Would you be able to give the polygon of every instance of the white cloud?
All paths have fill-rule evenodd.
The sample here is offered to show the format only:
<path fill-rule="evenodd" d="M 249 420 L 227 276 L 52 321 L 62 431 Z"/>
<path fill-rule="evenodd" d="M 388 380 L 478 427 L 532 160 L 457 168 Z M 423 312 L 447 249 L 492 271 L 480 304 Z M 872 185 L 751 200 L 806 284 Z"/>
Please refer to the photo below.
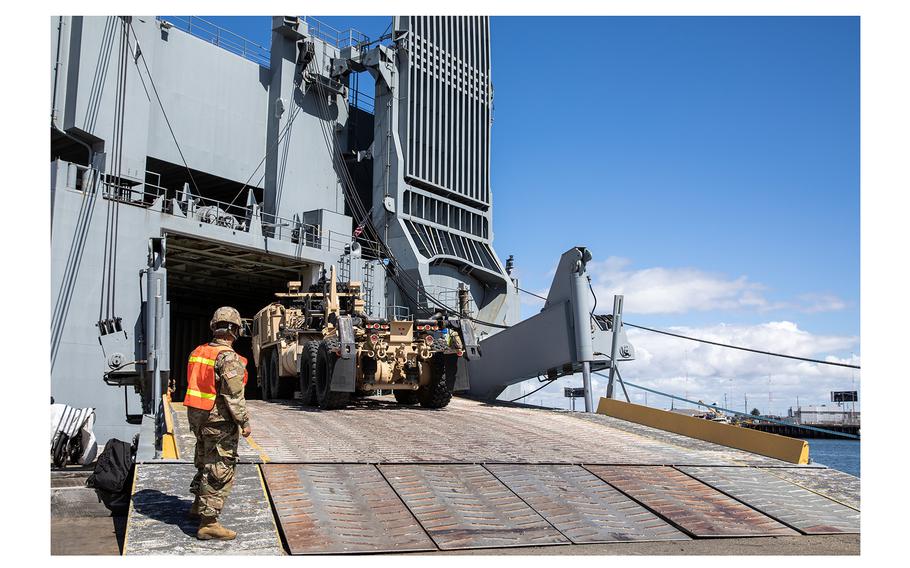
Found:
<path fill-rule="evenodd" d="M 846 308 L 847 304 L 841 299 L 836 296 L 828 294 L 804 294 L 799 297 L 802 305 L 801 310 L 807 313 L 813 313 L 834 311 L 838 311 Z"/>
<path fill-rule="evenodd" d="M 603 261 L 592 261 L 587 266 L 597 298 L 609 299 L 615 294 L 625 294 L 624 312 L 638 314 L 679 314 L 692 311 L 747 310 L 762 312 L 786 309 L 812 313 L 845 309 L 846 303 L 831 294 L 808 294 L 801 296 L 794 302 L 771 301 L 764 295 L 767 287 L 742 276 L 734 278 L 690 267 L 677 268 L 655 267 L 639 269 L 630 269 L 631 261 L 618 257 L 610 257 Z"/>
<path fill-rule="evenodd" d="M 636 360 L 621 366 L 622 377 L 632 383 L 696 400 L 723 405 L 725 393 L 730 409 L 742 410 L 745 403 L 744 396 L 748 398 L 748 411 L 757 406 L 762 412 L 785 414 L 788 407 L 795 406 L 798 396 L 802 405 L 826 403 L 831 390 L 848 390 L 853 386 L 859 387 L 860 371 L 756 354 L 714 346 L 629 328 L 629 339 L 636 348 Z M 702 327 L 674 327 L 669 330 L 680 334 L 714 341 L 823 360 L 859 363 L 858 355 L 837 357 L 832 354 L 859 350 L 859 338 L 851 336 L 830 336 L 813 334 L 788 321 L 773 321 L 757 325 L 718 325 Z M 561 396 L 563 386 L 581 386 L 581 375 L 564 378 L 528 398 L 525 402 L 567 408 L 569 402 Z M 509 388 L 500 398 L 512 399 L 539 386 L 535 379 Z M 648 405 L 669 408 L 669 399 L 649 393 Z M 606 379 L 594 376 L 595 399 L 605 393 Z M 630 388 L 629 392 L 633 402 L 643 403 L 645 398 L 642 390 Z M 769 406 L 769 375 L 770 379 L 771 401 Z"/>
<path fill-rule="evenodd" d="M 623 376 L 631 382 L 692 399 L 723 404 L 726 393 L 728 405 L 738 410 L 743 408 L 747 396 L 749 408 L 756 407 L 765 412 L 783 413 L 799 399 L 801 404 L 821 404 L 829 400 L 829 391 L 850 389 L 854 376 L 858 385 L 859 371 L 727 349 L 628 328 L 629 337 L 636 347 L 637 360 L 623 366 Z M 655 267 L 635 269 L 627 258 L 611 257 L 587 264 L 599 302 L 598 312 L 609 312 L 613 294 L 625 294 L 624 313 L 629 314 L 682 314 L 693 311 L 739 310 L 763 313 L 786 310 L 793 312 L 814 313 L 846 309 L 847 303 L 832 294 L 804 294 L 788 301 L 771 300 L 766 295 L 767 287 L 744 276 L 731 277 L 690 267 L 680 268 Z M 858 362 L 858 358 L 843 355 L 859 348 L 859 337 L 817 335 L 801 329 L 792 321 L 770 321 L 756 325 L 723 325 L 670 328 L 681 334 L 719 342 L 805 357 L 842 362 Z M 569 402 L 561 396 L 564 385 L 580 386 L 582 378 L 578 375 L 552 384 L 523 401 L 567 408 Z M 532 380 L 509 388 L 500 398 L 511 399 L 539 387 L 540 383 Z M 543 305 L 543 301 L 523 293 L 521 302 L 531 315 Z M 648 404 L 669 407 L 669 399 L 648 394 Z M 594 388 L 599 397 L 605 392 L 606 380 L 594 376 Z M 645 402 L 642 390 L 629 389 L 634 402 Z M 536 293 L 546 296 L 547 291 L 534 289 Z M 768 402 L 769 375 L 771 398 Z"/>

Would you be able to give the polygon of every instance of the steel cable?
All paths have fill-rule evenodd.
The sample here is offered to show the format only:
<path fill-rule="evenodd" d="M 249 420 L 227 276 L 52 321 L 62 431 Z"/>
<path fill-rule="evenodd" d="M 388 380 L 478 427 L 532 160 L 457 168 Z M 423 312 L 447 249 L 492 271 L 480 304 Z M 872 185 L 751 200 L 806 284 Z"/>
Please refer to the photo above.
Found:
<path fill-rule="evenodd" d="M 162 102 L 139 41 L 138 36 L 133 28 L 132 24 L 130 21 L 128 25 L 137 44 L 137 52 L 142 61 L 158 105 L 162 113 L 169 131 L 188 174 L 197 195 L 201 196 L 201 193 L 196 182 L 182 150 Z"/>
<path fill-rule="evenodd" d="M 855 365 L 844 363 L 822 360 L 779 353 L 728 344 L 692 337 L 639 325 L 623 321 L 623 325 L 651 332 L 726 348 L 734 349 L 777 357 L 803 361 L 819 364 L 843 367 L 857 369 L 861 369 L 860 365 Z M 525 293 L 546 301 L 547 298 L 535 293 L 519 288 L 518 290 Z"/>
<path fill-rule="evenodd" d="M 635 328 L 651 332 L 721 347 L 745 351 L 760 354 L 826 365 L 836 366 L 857 369 L 862 368 L 858 365 L 829 361 L 827 361 L 773 352 L 728 344 L 692 337 L 638 325 L 627 322 L 623 322 L 623 324 Z"/>
<path fill-rule="evenodd" d="M 509 400 L 508 402 L 515 402 L 533 394 L 541 390 L 557 380 L 559 379 L 550 379 L 545 382 L 545 384 L 530 392 L 514 399 Z"/>

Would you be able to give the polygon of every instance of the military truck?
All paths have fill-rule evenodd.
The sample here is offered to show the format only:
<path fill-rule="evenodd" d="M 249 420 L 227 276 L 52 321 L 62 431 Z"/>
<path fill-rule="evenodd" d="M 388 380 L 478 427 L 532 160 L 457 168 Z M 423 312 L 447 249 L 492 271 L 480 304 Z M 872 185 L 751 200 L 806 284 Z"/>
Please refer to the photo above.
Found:
<path fill-rule="evenodd" d="M 299 386 L 299 361 L 305 342 L 323 338 L 322 329 L 325 324 L 326 309 L 325 298 L 328 284 L 323 279 L 302 292 L 300 281 L 288 282 L 288 291 L 274 294 L 278 300 L 261 309 L 253 318 L 251 328 L 253 358 L 257 369 L 257 376 L 263 399 L 269 400 L 293 398 L 294 392 Z M 356 282 L 337 284 L 337 301 L 339 308 L 356 312 L 362 311 L 364 305 L 360 299 L 360 284 Z"/>
<path fill-rule="evenodd" d="M 466 359 L 480 357 L 471 321 L 438 313 L 433 318 L 412 320 L 389 320 L 370 318 L 364 313 L 360 282 L 338 282 L 333 266 L 328 275 L 302 292 L 300 282 L 290 282 L 286 293 L 277 293 L 278 300 L 259 311 L 253 319 L 252 328 L 253 355 L 264 400 L 292 398 L 296 388 L 305 404 L 328 409 L 345 407 L 352 397 L 369 395 L 378 390 L 391 390 L 399 404 L 441 408 L 449 403 L 452 392 L 470 389 Z"/>

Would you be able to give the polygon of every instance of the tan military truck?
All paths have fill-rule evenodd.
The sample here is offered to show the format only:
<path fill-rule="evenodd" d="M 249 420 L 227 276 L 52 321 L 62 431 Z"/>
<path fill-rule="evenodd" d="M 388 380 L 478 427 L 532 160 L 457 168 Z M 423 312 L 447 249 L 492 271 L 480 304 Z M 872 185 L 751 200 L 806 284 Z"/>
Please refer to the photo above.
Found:
<path fill-rule="evenodd" d="M 344 407 L 352 396 L 369 394 L 378 389 L 391 390 L 399 404 L 418 404 L 430 408 L 442 408 L 450 402 L 452 392 L 469 389 L 466 360 L 480 355 L 470 320 L 439 315 L 431 319 L 390 321 L 369 318 L 364 314 L 359 282 L 338 283 L 333 266 L 329 275 L 303 293 L 298 282 L 290 282 L 287 293 L 276 294 L 280 300 L 258 312 L 252 323 L 253 351 L 264 399 L 291 398 L 296 386 L 304 403 L 327 409 Z"/>
<path fill-rule="evenodd" d="M 275 293 L 277 300 L 257 312 L 251 323 L 252 349 L 259 384 L 264 400 L 291 399 L 299 385 L 300 358 L 306 341 L 321 339 L 326 314 L 325 302 L 327 282 L 322 280 L 305 291 L 301 290 L 301 281 L 289 281 L 287 292 Z M 356 282 L 336 285 L 337 304 L 345 309 L 358 312 L 362 311 L 363 304 L 360 298 L 360 284 Z"/>

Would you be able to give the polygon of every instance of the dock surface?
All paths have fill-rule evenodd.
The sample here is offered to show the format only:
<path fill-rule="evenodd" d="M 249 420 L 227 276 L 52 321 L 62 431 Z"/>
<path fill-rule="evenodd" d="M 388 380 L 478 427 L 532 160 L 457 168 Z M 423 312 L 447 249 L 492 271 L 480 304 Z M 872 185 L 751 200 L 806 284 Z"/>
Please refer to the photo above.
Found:
<path fill-rule="evenodd" d="M 830 547 L 807 544 L 814 539 L 829 539 L 859 534 L 859 479 L 818 465 L 800 466 L 605 416 L 495 404 L 456 397 L 441 411 L 399 406 L 389 396 L 359 399 L 348 409 L 323 411 L 291 402 L 248 401 L 254 435 L 241 441 L 237 481 L 224 514 L 224 523 L 239 532 L 237 544 L 198 542 L 184 516 L 192 500 L 187 487 L 195 469 L 190 464 L 194 443 L 182 406 L 173 404 L 174 434 L 179 456 L 177 461 L 139 463 L 124 553 L 129 554 L 317 554 L 497 550 L 564 550 L 566 554 L 583 554 L 592 547 L 627 546 L 631 543 L 652 543 L 656 550 L 709 550 L 692 542 L 720 538 L 737 542 L 740 537 L 805 540 L 806 549 L 832 554 Z"/>

